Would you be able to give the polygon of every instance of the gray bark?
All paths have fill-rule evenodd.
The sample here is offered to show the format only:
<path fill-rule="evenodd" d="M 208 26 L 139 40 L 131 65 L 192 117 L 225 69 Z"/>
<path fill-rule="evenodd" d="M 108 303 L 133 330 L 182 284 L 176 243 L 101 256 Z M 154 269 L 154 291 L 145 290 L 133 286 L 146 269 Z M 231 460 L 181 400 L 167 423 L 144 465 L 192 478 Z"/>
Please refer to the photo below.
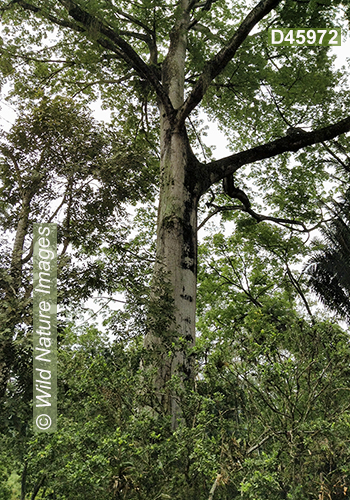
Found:
<path fill-rule="evenodd" d="M 172 414 L 172 427 L 175 429 L 177 420 L 181 413 L 176 397 L 172 392 L 167 390 L 166 385 L 173 375 L 179 375 L 181 382 L 193 382 L 193 371 L 192 362 L 186 350 L 195 343 L 196 284 L 197 262 L 197 216 L 198 188 L 196 181 L 199 164 L 191 150 L 184 125 L 179 127 L 175 110 L 181 107 L 184 101 L 184 73 L 187 39 L 187 28 L 189 23 L 188 0 L 182 0 L 182 16 L 177 22 L 171 34 L 170 48 L 162 69 L 162 83 L 170 99 L 175 112 L 169 114 L 163 105 L 159 102 L 161 121 L 161 163 L 160 167 L 161 179 L 157 229 L 157 253 L 153 284 L 153 301 L 158 302 L 159 307 L 153 307 L 153 316 L 148 334 L 145 340 L 145 346 L 157 353 L 160 357 L 156 385 L 164 410 Z M 169 349 L 172 353 L 169 357 Z M 158 314 L 158 318 L 153 317 Z"/>

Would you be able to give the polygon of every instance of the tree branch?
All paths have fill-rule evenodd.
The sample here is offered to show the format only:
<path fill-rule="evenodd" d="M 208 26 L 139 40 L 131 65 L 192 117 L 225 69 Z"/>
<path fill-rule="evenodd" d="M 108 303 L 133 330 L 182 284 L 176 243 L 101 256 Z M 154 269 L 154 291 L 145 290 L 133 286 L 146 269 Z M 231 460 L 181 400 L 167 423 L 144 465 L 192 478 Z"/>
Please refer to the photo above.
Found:
<path fill-rule="evenodd" d="M 251 454 L 253 452 L 257 449 L 261 447 L 264 443 L 273 437 L 273 434 L 268 434 L 268 435 L 264 437 L 261 441 L 254 445 L 249 448 L 246 452 L 247 455 Z"/>
<path fill-rule="evenodd" d="M 145 30 L 145 32 L 152 36 L 153 36 L 153 31 L 146 25 L 140 21 L 140 20 L 129 14 L 128 14 L 120 9 L 116 8 L 114 4 L 111 3 L 113 2 L 108 1 L 108 2 L 111 6 L 115 14 L 119 15 L 125 19 L 130 23 L 140 27 Z"/>
<path fill-rule="evenodd" d="M 138 35 L 139 38 L 144 40 L 147 44 L 150 51 L 150 63 L 157 64 L 158 54 L 155 31 L 150 28 L 132 15 L 126 13 L 120 9 L 116 8 L 116 6 L 110 1 L 108 1 L 112 8 L 116 18 L 120 21 L 120 18 L 124 18 L 124 22 L 128 24 L 132 24 L 137 26 L 143 29 L 147 33 L 146 38 L 140 38 L 144 35 Z M 138 37 L 135 34 L 136 39 Z"/>
<path fill-rule="evenodd" d="M 198 225 L 197 230 L 201 229 L 210 219 L 218 213 L 227 211 L 240 210 L 246 212 L 254 218 L 257 222 L 268 221 L 285 226 L 288 225 L 287 227 L 290 228 L 290 225 L 296 225 L 301 226 L 302 229 L 293 228 L 294 230 L 305 233 L 308 233 L 318 228 L 321 223 L 319 223 L 314 226 L 308 229 L 303 222 L 294 219 L 290 219 L 282 218 L 260 214 L 254 211 L 250 208 L 245 207 L 242 205 L 236 205 L 216 206 L 212 204 L 210 205 L 214 207 L 214 210 Z"/>
<path fill-rule="evenodd" d="M 59 0 L 59 3 L 64 7 L 75 22 L 55 17 L 48 13 L 42 11 L 42 9 L 23 0 L 13 0 L 4 10 L 8 10 L 12 5 L 17 4 L 25 10 L 42 15 L 48 20 L 59 26 L 71 29 L 78 32 L 92 35 L 94 40 L 101 46 L 113 52 L 135 70 L 141 78 L 146 80 L 151 84 L 169 116 L 173 114 L 173 108 L 169 98 L 159 79 L 158 73 L 153 67 L 146 64 L 129 43 L 128 43 L 119 35 L 119 31 L 112 28 L 106 25 L 96 17 L 90 14 L 76 3 L 72 0 Z"/>
<path fill-rule="evenodd" d="M 58 0 L 67 10 L 69 14 L 78 24 L 83 26 L 86 32 L 92 34 L 97 43 L 103 47 L 115 53 L 128 64 L 133 67 L 140 77 L 148 81 L 154 89 L 162 103 L 166 111 L 169 115 L 173 115 L 173 108 L 170 100 L 164 88 L 160 82 L 156 71 L 151 67 L 146 64 L 129 43 L 128 43 L 119 35 L 117 31 L 107 26 L 101 21 L 84 10 L 77 4 L 71 0 Z M 95 36 L 99 34 L 103 37 Z"/>
<path fill-rule="evenodd" d="M 341 158 L 331 150 L 332 149 L 325 144 L 323 142 L 322 144 L 327 152 L 348 172 L 350 172 L 350 170 L 349 165 L 348 165 L 344 162 L 343 162 Z"/>
<path fill-rule="evenodd" d="M 243 207 L 240 205 L 232 205 L 228 206 L 216 206 L 214 210 L 198 225 L 197 230 L 201 229 L 208 221 L 209 220 L 218 213 L 226 211 L 238 210 L 242 210 Z"/>
<path fill-rule="evenodd" d="M 227 45 L 216 54 L 206 65 L 202 73 L 187 99 L 178 112 L 178 118 L 180 126 L 202 99 L 212 81 L 219 75 L 234 56 L 237 50 L 242 44 L 256 24 L 281 2 L 281 0 L 261 0 L 246 17 L 229 41 Z"/>
<path fill-rule="evenodd" d="M 81 82 L 76 82 L 76 85 L 82 85 L 80 89 L 75 92 L 72 97 L 76 97 L 80 92 L 84 92 L 86 89 L 95 85 L 102 85 L 100 84 L 109 85 L 118 85 L 129 79 L 134 73 L 130 73 L 118 79 L 114 79 L 108 80 L 109 79 L 104 79 L 93 81 L 89 83 Z"/>
<path fill-rule="evenodd" d="M 56 18 L 56 17 L 48 13 L 45 13 L 45 18 L 54 23 L 62 27 L 73 29 L 74 31 L 83 32 L 86 30 L 78 25 L 69 21 Z M 42 12 L 42 9 L 23 0 L 12 0 L 6 7 L 2 9 L 2 11 L 7 10 L 13 5 L 19 5 L 25 10 L 32 12 L 36 14 Z"/>
<path fill-rule="evenodd" d="M 315 321 L 311 310 L 304 293 L 299 283 L 295 278 L 292 273 L 289 267 L 287 262 L 285 263 L 286 267 L 287 274 L 293 287 L 294 287 L 298 294 L 301 298 L 305 306 L 310 317 L 311 321 L 314 326 L 315 322 Z"/>
<path fill-rule="evenodd" d="M 209 495 L 208 500 L 213 500 L 214 495 L 216 488 L 219 484 L 220 481 L 222 477 L 221 474 L 217 474 L 217 476 L 213 484 L 209 493 Z"/>
<path fill-rule="evenodd" d="M 202 194 L 208 190 L 211 185 L 219 181 L 225 177 L 235 172 L 240 168 L 245 165 L 277 156 L 285 152 L 295 152 L 302 148 L 330 140 L 346 132 L 350 131 L 350 116 L 334 124 L 329 125 L 320 129 L 290 136 L 286 136 L 259 146 L 237 153 L 231 155 L 215 161 L 203 166 L 201 173 L 202 183 Z"/>

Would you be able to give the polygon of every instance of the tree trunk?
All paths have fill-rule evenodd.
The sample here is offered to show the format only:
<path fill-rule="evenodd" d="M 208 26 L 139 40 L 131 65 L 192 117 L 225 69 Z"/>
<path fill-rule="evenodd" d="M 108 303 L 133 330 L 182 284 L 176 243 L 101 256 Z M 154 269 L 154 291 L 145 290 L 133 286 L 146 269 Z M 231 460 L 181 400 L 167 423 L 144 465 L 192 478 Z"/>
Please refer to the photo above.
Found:
<path fill-rule="evenodd" d="M 27 232 L 30 209 L 30 204 L 34 193 L 31 191 L 23 192 L 22 208 L 17 226 L 13 250 L 12 252 L 10 270 L 8 282 L 5 284 L 4 293 L 4 301 L 3 306 L 0 310 L 0 318 L 1 322 L 0 331 L 0 401 L 5 395 L 12 367 L 15 361 L 16 354 L 13 342 L 14 329 L 21 316 L 21 312 L 19 312 L 21 301 L 19 297 L 19 293 L 22 282 L 22 260 L 25 237 Z"/>
<path fill-rule="evenodd" d="M 22 283 L 22 261 L 25 238 L 27 233 L 30 210 L 30 205 L 34 194 L 34 190 L 28 190 L 23 193 L 22 206 L 17 226 L 11 261 L 11 266 L 10 273 L 13 279 L 12 287 L 14 290 L 14 295 L 16 296 Z"/>
<path fill-rule="evenodd" d="M 160 141 L 161 156 L 160 173 L 160 195 L 157 226 L 157 253 L 153 281 L 149 320 L 149 330 L 144 345 L 157 356 L 156 361 L 158 368 L 156 386 L 163 409 L 172 416 L 172 428 L 176 427 L 176 423 L 181 414 L 180 408 L 174 392 L 167 389 L 166 385 L 173 375 L 178 375 L 181 384 L 193 381 L 192 362 L 186 350 L 195 343 L 196 282 L 197 262 L 197 218 L 198 190 L 196 180 L 198 163 L 190 147 L 185 127 L 180 125 L 176 118 L 176 110 L 180 108 L 184 101 L 184 74 L 188 23 L 189 25 L 188 0 L 182 0 L 182 16 L 178 20 L 171 34 L 171 43 L 168 55 L 163 64 L 162 73 L 162 83 L 169 96 L 174 112 L 171 116 L 161 104 L 159 105 L 161 126 Z"/>
<path fill-rule="evenodd" d="M 25 462 L 24 465 L 23 472 L 22 470 L 21 485 L 21 500 L 25 500 L 26 492 L 26 487 L 27 469 L 27 462 Z"/>
<path fill-rule="evenodd" d="M 176 428 L 176 422 L 181 413 L 175 395 L 164 387 L 173 375 L 178 375 L 182 382 L 191 382 L 193 378 L 192 362 L 187 352 L 188 348 L 194 345 L 195 337 L 196 287 L 197 259 L 197 202 L 195 178 L 197 163 L 189 147 L 186 131 L 172 131 L 163 129 L 161 184 L 157 229 L 157 257 L 154 271 L 149 332 L 145 345 L 157 354 L 158 373 L 156 385 L 164 410 L 172 414 L 172 427 Z"/>

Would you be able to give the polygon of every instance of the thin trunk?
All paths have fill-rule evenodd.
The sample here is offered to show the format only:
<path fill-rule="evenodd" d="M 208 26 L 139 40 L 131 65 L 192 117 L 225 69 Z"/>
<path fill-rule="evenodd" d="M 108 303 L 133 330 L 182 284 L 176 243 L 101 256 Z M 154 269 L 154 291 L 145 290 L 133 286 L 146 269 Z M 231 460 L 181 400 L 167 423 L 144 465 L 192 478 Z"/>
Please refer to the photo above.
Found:
<path fill-rule="evenodd" d="M 9 281 L 6 285 L 3 310 L 1 312 L 1 324 L 2 330 L 0 339 L 0 399 L 4 397 L 13 364 L 15 360 L 15 352 L 13 344 L 13 335 L 15 326 L 19 320 L 20 314 L 18 310 L 19 292 L 22 281 L 22 268 L 23 266 L 22 259 L 25 237 L 27 233 L 30 209 L 30 205 L 34 192 L 26 190 L 23 194 L 22 207 L 17 226 L 13 250 L 11 260 Z"/>
<path fill-rule="evenodd" d="M 33 492 L 31 498 L 31 500 L 35 500 L 43 483 L 46 478 L 46 474 L 44 474 L 37 482 L 34 487 Z"/>
<path fill-rule="evenodd" d="M 25 238 L 27 233 L 29 216 L 30 212 L 30 205 L 34 192 L 32 191 L 28 191 L 24 193 L 22 204 L 22 208 L 20 213 L 19 220 L 17 226 L 14 245 L 12 253 L 10 274 L 11 274 L 13 280 L 12 285 L 16 295 L 21 285 L 22 271 L 22 260 L 24 245 Z"/>

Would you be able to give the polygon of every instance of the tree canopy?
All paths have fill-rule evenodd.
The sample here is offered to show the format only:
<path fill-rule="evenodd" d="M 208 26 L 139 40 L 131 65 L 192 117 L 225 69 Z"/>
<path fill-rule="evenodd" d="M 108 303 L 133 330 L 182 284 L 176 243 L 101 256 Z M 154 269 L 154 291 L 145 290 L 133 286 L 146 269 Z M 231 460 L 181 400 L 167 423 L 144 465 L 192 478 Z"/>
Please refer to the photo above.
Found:
<path fill-rule="evenodd" d="M 331 205 L 348 187 L 344 176 L 339 177 L 338 161 L 345 165 L 350 127 L 348 75 L 346 67 L 338 69 L 329 46 L 269 46 L 267 28 L 341 28 L 348 33 L 349 1 L 307 0 L 118 1 L 108 0 L 15 0 L 1 2 L 0 68 L 12 99 L 22 111 L 15 126 L 1 138 L 1 228 L 14 236 L 3 252 L 1 358 L 4 458 L 20 478 L 23 498 L 103 498 L 290 499 L 343 498 L 349 493 L 348 430 L 349 339 L 336 321 L 314 310 L 307 277 L 301 270 L 311 232 L 332 218 Z M 30 420 L 31 288 L 31 222 L 57 221 L 60 247 L 60 301 L 69 311 L 62 317 L 59 358 L 60 428 L 54 436 L 32 436 Z M 78 300 L 100 293 L 125 292 L 126 307 L 108 315 L 105 325 L 115 342 L 106 339 L 94 324 L 78 329 L 73 320 Z M 218 159 L 202 118 L 215 121 L 228 139 L 231 153 Z M 111 113 L 111 123 L 103 126 L 91 118 L 86 105 L 97 98 Z M 198 231 L 221 213 L 220 225 L 198 244 Z M 5 466 L 0 473 L 8 497 L 10 472 Z M 127 203 L 135 206 L 132 224 L 124 216 Z"/>

